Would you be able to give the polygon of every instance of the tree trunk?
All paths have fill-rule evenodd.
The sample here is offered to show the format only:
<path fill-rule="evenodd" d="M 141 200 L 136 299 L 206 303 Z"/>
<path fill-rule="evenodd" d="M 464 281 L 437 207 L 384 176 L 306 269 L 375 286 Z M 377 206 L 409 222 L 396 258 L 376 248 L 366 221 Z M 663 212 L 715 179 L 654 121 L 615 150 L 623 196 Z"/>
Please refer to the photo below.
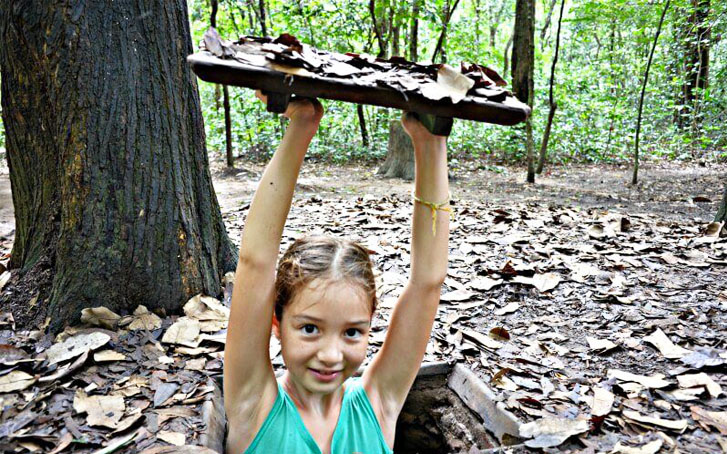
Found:
<path fill-rule="evenodd" d="M 1 305 L 13 311 L 20 326 L 32 326 L 50 315 L 52 330 L 78 320 L 82 308 L 102 305 L 121 313 L 133 310 L 140 304 L 162 311 L 177 311 L 186 300 L 197 293 L 219 295 L 222 275 L 235 267 L 236 253 L 226 234 L 209 172 L 202 118 L 196 84 L 185 60 L 192 50 L 186 1 L 117 0 L 111 9 L 103 2 L 72 0 L 38 2 L 18 0 L 0 9 L 0 43 L 0 58 L 2 110 L 7 136 L 7 152 L 16 222 L 16 236 L 9 265 L 14 274 L 4 293 Z"/>
<path fill-rule="evenodd" d="M 513 35 L 513 50 L 511 64 L 512 77 L 513 81 L 512 85 L 515 96 L 522 102 L 529 103 L 529 95 L 533 91 L 534 57 L 534 31 L 535 5 L 534 0 L 517 0 L 515 21 Z"/>
<path fill-rule="evenodd" d="M 441 51 L 442 55 L 441 62 L 446 63 L 447 54 L 446 53 L 446 45 L 445 43 L 448 26 L 454 11 L 457 7 L 460 0 L 455 0 L 454 4 L 450 9 L 449 1 L 445 4 L 443 12 L 443 20 L 442 29 L 437 43 L 431 59 L 432 63 L 434 63 L 439 52 Z"/>
<path fill-rule="evenodd" d="M 262 34 L 263 36 L 267 36 L 268 32 L 266 22 L 266 14 L 265 1 L 263 0 L 259 0 L 259 6 L 260 22 Z"/>
<path fill-rule="evenodd" d="M 386 178 L 402 178 L 408 180 L 413 180 L 414 176 L 414 160 L 413 145 L 410 138 L 404 129 L 399 120 L 390 120 L 388 150 L 386 159 L 378 170 L 377 174 Z"/>
<path fill-rule="evenodd" d="M 708 83 L 709 65 L 709 50 L 711 38 L 711 30 L 709 22 L 709 15 L 711 4 L 710 0 L 691 0 L 689 6 L 680 8 L 681 12 L 688 16 L 677 32 L 683 54 L 682 59 L 684 63 L 683 69 L 683 82 L 680 95 L 679 105 L 684 108 L 676 113 L 678 127 L 682 128 L 690 124 L 695 128 L 700 122 L 698 111 L 698 97 L 699 89 L 705 89 Z"/>
<path fill-rule="evenodd" d="M 412 0 L 412 12 L 410 32 L 409 57 L 409 61 L 418 61 L 418 51 L 419 19 L 418 19 L 420 8 L 420 4 L 421 0 Z"/>
<path fill-rule="evenodd" d="M 560 34 L 565 0 L 561 0 L 560 10 L 557 27 L 556 40 L 556 47 L 554 57 L 552 62 L 549 89 L 549 111 L 546 126 L 541 145 L 538 164 L 536 171 L 537 174 L 541 174 L 543 169 L 547 153 L 548 144 L 555 112 L 557 108 L 557 104 L 555 102 L 553 93 L 555 77 L 555 70 L 559 54 Z M 610 139 L 610 132 L 609 134 L 609 141 Z"/>
<path fill-rule="evenodd" d="M 535 8 L 534 0 L 517 0 L 515 22 L 513 38 L 512 72 L 513 82 L 512 87 L 517 98 L 522 102 L 527 103 L 532 109 L 534 97 L 534 30 Z M 526 120 L 527 167 L 528 165 L 527 182 L 534 183 L 535 177 L 534 152 L 532 133 L 532 116 Z"/>
<path fill-rule="evenodd" d="M 727 184 L 725 184 L 725 188 L 722 201 L 721 200 L 720 206 L 714 220 L 716 222 L 727 222 Z"/>
<path fill-rule="evenodd" d="M 634 165 L 632 177 L 632 184 L 636 185 L 638 181 L 639 159 L 639 144 L 641 124 L 643 108 L 643 104 L 645 96 L 645 92 L 648 81 L 649 74 L 652 61 L 655 50 L 662 27 L 665 16 L 670 4 L 670 0 L 666 0 L 665 4 L 656 32 L 650 54 L 649 55 L 642 86 L 638 109 L 637 123 L 635 137 L 634 161 Z"/>
<path fill-rule="evenodd" d="M 369 141 L 365 118 L 364 114 L 363 105 L 357 103 L 357 113 L 362 141 L 362 145 L 366 148 L 370 147 L 369 146 Z"/>
<path fill-rule="evenodd" d="M 232 138 L 232 127 L 231 120 L 229 87 L 226 84 L 223 89 L 224 106 L 225 126 L 226 148 L 226 163 L 228 168 L 234 168 L 234 162 Z"/>

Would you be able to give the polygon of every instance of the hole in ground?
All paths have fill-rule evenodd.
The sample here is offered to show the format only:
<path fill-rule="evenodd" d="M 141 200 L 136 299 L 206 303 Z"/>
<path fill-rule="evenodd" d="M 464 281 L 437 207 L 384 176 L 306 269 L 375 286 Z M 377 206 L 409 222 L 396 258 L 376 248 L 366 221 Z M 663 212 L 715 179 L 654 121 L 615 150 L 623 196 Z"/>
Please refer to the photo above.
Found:
<path fill-rule="evenodd" d="M 481 450 L 500 446 L 495 437 L 488 432 L 480 419 L 447 384 L 448 374 L 443 373 L 429 376 L 419 376 L 410 391 L 397 423 L 394 452 L 398 454 L 416 454 L 468 452 L 473 446 Z"/>

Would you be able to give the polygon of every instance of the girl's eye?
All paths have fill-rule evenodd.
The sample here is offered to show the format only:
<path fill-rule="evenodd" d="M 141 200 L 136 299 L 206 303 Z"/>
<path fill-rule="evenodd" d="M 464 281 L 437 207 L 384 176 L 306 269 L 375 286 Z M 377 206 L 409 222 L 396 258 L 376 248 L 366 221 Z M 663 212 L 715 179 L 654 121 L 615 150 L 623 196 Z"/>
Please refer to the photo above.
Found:
<path fill-rule="evenodd" d="M 361 333 L 361 331 L 357 329 L 354 328 L 350 328 L 345 331 L 346 336 L 350 338 L 355 338 L 353 339 L 360 337 Z"/>
<path fill-rule="evenodd" d="M 314 334 L 317 332 L 317 328 L 315 325 L 309 324 L 307 324 L 302 327 L 302 330 L 305 334 L 310 335 Z"/>

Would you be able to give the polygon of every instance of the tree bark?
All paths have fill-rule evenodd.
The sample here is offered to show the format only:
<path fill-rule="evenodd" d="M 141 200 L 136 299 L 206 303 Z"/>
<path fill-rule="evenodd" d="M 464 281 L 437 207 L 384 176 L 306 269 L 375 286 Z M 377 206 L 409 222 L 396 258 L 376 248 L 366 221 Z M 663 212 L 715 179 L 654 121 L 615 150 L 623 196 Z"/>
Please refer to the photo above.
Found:
<path fill-rule="evenodd" d="M 414 160 L 413 145 L 410 138 L 403 128 L 399 120 L 390 120 L 389 136 L 387 157 L 379 169 L 377 174 L 386 178 L 402 178 L 408 180 L 413 180 L 414 176 Z"/>
<path fill-rule="evenodd" d="M 188 298 L 198 293 L 219 295 L 222 275 L 235 267 L 236 254 L 225 230 L 209 172 L 202 118 L 196 83 L 185 61 L 192 50 L 186 1 L 117 0 L 111 9 L 106 3 L 69 0 L 38 2 L 18 0 L 0 8 L 0 43 L 0 58 L 2 110 L 7 137 L 7 152 L 16 222 L 16 236 L 9 267 L 14 272 L 0 303 L 14 312 L 20 326 L 33 326 L 50 316 L 53 331 L 78 320 L 82 308 L 102 305 L 121 313 L 133 310 L 139 303 L 160 311 L 177 311 Z"/>
<path fill-rule="evenodd" d="M 369 147 L 369 141 L 365 118 L 364 114 L 363 105 L 357 103 L 357 113 L 362 141 L 362 145 L 367 148 Z"/>
<path fill-rule="evenodd" d="M 546 126 L 541 145 L 538 164 L 536 171 L 537 174 L 541 174 L 543 169 L 547 153 L 547 149 L 553 121 L 557 105 L 554 100 L 553 89 L 554 91 L 555 70 L 559 54 L 560 35 L 564 6 L 565 0 L 561 0 L 560 10 L 557 27 L 556 40 L 556 47 L 551 69 L 549 89 L 549 111 Z"/>
<path fill-rule="evenodd" d="M 418 19 L 420 8 L 420 4 L 421 0 L 412 0 L 412 13 L 410 31 L 409 56 L 409 60 L 416 62 L 418 59 L 418 48 L 419 26 L 419 19 Z"/>
<path fill-rule="evenodd" d="M 266 22 L 266 14 L 265 1 L 263 0 L 259 0 L 259 6 L 260 22 L 262 34 L 263 36 L 267 36 L 268 34 Z"/>
<path fill-rule="evenodd" d="M 229 86 L 225 85 L 223 87 L 223 100 L 224 106 L 225 126 L 226 148 L 226 163 L 228 168 L 234 168 L 234 162 L 232 138 L 232 130 L 230 104 Z"/>
<path fill-rule="evenodd" d="M 652 61 L 655 50 L 662 27 L 665 16 L 670 4 L 670 0 L 666 0 L 660 19 L 649 56 L 642 86 L 638 109 L 637 124 L 635 138 L 634 161 L 634 165 L 632 177 L 632 184 L 636 185 L 638 181 L 639 159 L 639 143 L 643 106 L 645 91 L 648 81 L 649 74 Z"/>
<path fill-rule="evenodd" d="M 513 81 L 512 85 L 515 96 L 522 102 L 529 103 L 529 94 L 533 91 L 534 77 L 534 31 L 535 5 L 534 0 L 517 0 L 516 7 L 516 12 L 513 36 L 513 50 L 511 64 L 512 77 Z"/>
<path fill-rule="evenodd" d="M 719 208 L 714 220 L 716 222 L 727 222 L 727 184 L 725 184 L 725 188 L 722 200 Z"/>
<path fill-rule="evenodd" d="M 532 108 L 534 97 L 534 33 L 535 5 L 534 0 L 517 0 L 515 22 L 513 37 L 512 73 L 514 94 L 520 101 L 526 103 Z M 534 183 L 535 178 L 534 151 L 531 116 L 526 121 L 527 173 L 527 183 Z"/>

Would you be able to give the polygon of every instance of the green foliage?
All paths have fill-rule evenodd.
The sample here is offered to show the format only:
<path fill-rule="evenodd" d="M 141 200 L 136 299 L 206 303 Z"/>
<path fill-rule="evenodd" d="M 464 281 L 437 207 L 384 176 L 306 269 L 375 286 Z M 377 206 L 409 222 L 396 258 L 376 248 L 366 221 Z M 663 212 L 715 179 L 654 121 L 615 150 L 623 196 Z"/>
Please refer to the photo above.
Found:
<path fill-rule="evenodd" d="M 549 145 L 549 160 L 556 162 L 606 162 L 630 160 L 633 147 L 639 91 L 663 0 L 566 0 L 554 94 L 558 106 Z M 642 126 L 642 147 L 646 158 L 687 159 L 700 158 L 727 159 L 727 59 L 727 41 L 718 38 L 727 34 L 727 3 L 712 0 L 708 21 L 712 38 L 703 40 L 710 48 L 708 87 L 694 90 L 695 101 L 686 103 L 683 96 L 689 45 L 696 44 L 690 17 L 694 9 L 692 0 L 673 0 L 657 49 L 647 89 Z M 287 32 L 318 48 L 340 52 L 364 52 L 376 55 L 379 51 L 367 0 L 266 0 L 266 23 L 269 36 Z M 448 28 L 445 53 L 450 64 L 468 61 L 487 64 L 509 79 L 509 58 L 515 0 L 460 0 Z M 314 159 L 333 161 L 380 159 L 385 153 L 388 139 L 388 121 L 401 113 L 368 106 L 364 107 L 369 146 L 363 146 L 355 105 L 325 101 L 326 114 L 309 156 Z M 263 161 L 271 155 L 284 127 L 277 115 L 267 114 L 249 89 L 230 87 L 233 149 L 236 155 Z M 510 162 L 524 160 L 524 130 L 457 120 L 449 144 L 459 158 Z M 535 73 L 536 98 L 532 124 L 538 148 L 548 113 L 548 88 L 559 4 L 554 8 L 548 29 L 540 40 L 550 1 L 536 2 Z M 217 27 L 222 36 L 232 40 L 242 35 L 261 35 L 259 1 L 219 0 Z M 377 22 L 391 53 L 391 24 L 400 26 L 400 54 L 407 55 L 410 41 L 411 1 L 375 0 Z M 430 58 L 442 29 L 445 9 L 454 0 L 420 0 L 418 57 L 422 62 Z M 225 141 L 221 88 L 199 81 L 208 147 L 215 152 L 224 153 Z M 197 46 L 209 24 L 210 0 L 188 0 L 193 41 Z M 0 151 L 5 137 L 0 131 Z"/>

